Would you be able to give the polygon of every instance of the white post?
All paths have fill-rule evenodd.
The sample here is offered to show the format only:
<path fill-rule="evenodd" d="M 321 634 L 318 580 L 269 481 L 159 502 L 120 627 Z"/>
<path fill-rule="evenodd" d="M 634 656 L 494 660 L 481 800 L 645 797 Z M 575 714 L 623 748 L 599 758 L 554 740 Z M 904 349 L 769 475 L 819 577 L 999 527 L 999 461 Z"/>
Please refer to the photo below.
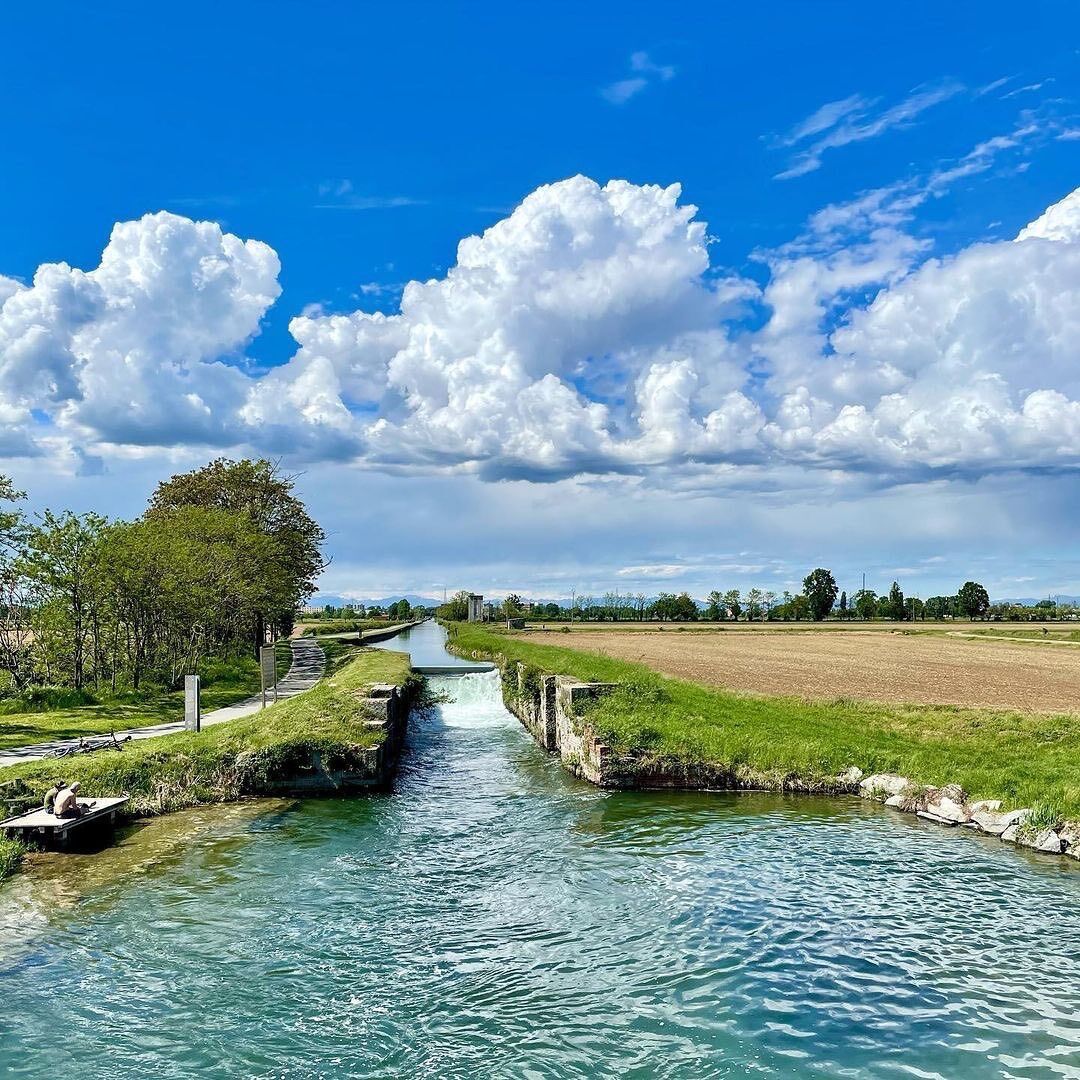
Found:
<path fill-rule="evenodd" d="M 260 646 L 260 655 L 261 683 L 262 689 L 261 694 L 262 698 L 261 707 L 265 709 L 267 702 L 267 692 L 272 686 L 275 702 L 277 700 L 276 671 L 276 648 L 274 644 Z"/>
<path fill-rule="evenodd" d="M 200 689 L 200 678 L 197 674 L 185 676 L 185 706 L 184 711 L 185 729 L 194 732 L 199 732 L 201 728 Z"/>

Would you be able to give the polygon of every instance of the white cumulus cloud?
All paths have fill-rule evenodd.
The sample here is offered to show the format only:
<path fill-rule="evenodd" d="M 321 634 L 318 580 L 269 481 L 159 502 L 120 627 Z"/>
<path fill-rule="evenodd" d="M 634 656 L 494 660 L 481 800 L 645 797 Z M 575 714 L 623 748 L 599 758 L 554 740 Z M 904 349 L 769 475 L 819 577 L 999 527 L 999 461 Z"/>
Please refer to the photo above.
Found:
<path fill-rule="evenodd" d="M 472 471 L 484 479 L 640 474 L 668 487 L 768 489 L 813 471 L 828 483 L 856 475 L 891 482 L 941 476 L 1080 467 L 1080 190 L 1051 207 L 1013 240 L 977 243 L 941 259 L 904 231 L 905 213 L 879 192 L 813 220 L 804 239 L 767 255 L 765 288 L 711 266 L 706 227 L 675 185 L 600 184 L 581 176 L 541 187 L 484 234 L 465 238 L 445 276 L 405 284 L 398 313 L 325 314 L 311 307 L 290 323 L 299 348 L 288 362 L 259 375 L 242 357 L 279 292 L 277 255 L 265 244 L 228 235 L 217 225 L 161 213 L 116 226 L 96 269 L 47 263 L 28 286 L 0 277 L 0 456 L 31 455 L 64 440 L 68 459 L 114 447 L 232 446 L 387 469 Z"/>

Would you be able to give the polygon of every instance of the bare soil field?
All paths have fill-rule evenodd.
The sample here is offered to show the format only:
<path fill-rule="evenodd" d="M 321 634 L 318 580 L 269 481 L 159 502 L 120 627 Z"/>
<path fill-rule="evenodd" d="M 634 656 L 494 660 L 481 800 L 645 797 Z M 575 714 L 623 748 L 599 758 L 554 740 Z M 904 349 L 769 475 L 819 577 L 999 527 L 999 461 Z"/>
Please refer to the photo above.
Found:
<path fill-rule="evenodd" d="M 554 645 L 641 663 L 663 673 L 707 685 L 758 695 L 792 695 L 814 700 L 852 699 L 892 703 L 907 703 L 1018 710 L 1028 712 L 1080 712 L 1080 657 L 1070 648 L 1049 648 L 991 637 L 979 638 L 942 633 L 904 633 L 893 628 L 835 629 L 825 632 L 798 632 L 788 629 L 749 632 L 656 630 L 654 623 L 651 629 L 575 629 L 571 632 L 532 630 L 523 636 L 533 643 Z"/>

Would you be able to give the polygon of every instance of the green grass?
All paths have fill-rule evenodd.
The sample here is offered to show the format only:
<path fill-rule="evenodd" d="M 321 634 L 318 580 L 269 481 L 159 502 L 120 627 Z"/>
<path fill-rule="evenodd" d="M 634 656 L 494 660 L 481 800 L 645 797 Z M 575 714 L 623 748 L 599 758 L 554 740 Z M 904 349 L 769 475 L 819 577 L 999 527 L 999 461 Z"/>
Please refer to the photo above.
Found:
<path fill-rule="evenodd" d="M 270 781 L 295 775 L 317 749 L 327 769 L 346 768 L 358 762 L 364 750 L 379 745 L 384 733 L 366 725 L 367 716 L 360 702 L 364 689 L 377 681 L 403 686 L 412 701 L 422 700 L 423 681 L 411 673 L 408 656 L 374 649 L 356 649 L 349 662 L 308 692 L 248 716 L 217 725 L 196 734 L 181 733 L 128 743 L 122 751 L 105 750 L 56 761 L 36 762 L 0 769 L 0 781 L 21 780 L 27 785 L 29 797 L 39 801 L 56 778 L 81 782 L 80 796 L 90 799 L 120 794 L 130 795 L 127 813 L 148 816 L 208 803 L 232 801 L 262 792 Z M 24 847 L 15 841 L 0 841 L 0 881 L 17 868 Z"/>
<path fill-rule="evenodd" d="M 6 838 L 0 838 L 0 883 L 19 869 L 26 850 L 25 846 L 19 841 Z"/>
<path fill-rule="evenodd" d="M 474 625 L 453 624 L 450 639 L 462 654 L 503 655 L 549 673 L 567 674 L 587 681 L 616 682 L 621 688 L 589 709 L 588 718 L 613 751 L 651 761 L 672 759 L 720 766 L 738 773 L 752 773 L 767 784 L 796 779 L 810 784 L 821 783 L 855 764 L 866 773 L 891 772 L 904 775 L 918 785 L 958 782 L 975 798 L 1000 798 L 1010 807 L 1031 807 L 1039 801 L 1064 818 L 1080 818 L 1080 717 L 841 700 L 816 704 L 792 697 L 750 697 L 661 676 L 646 667 L 558 646 L 538 645 Z"/>
<path fill-rule="evenodd" d="M 359 691 L 374 682 L 388 682 L 416 689 L 407 656 L 374 650 L 358 650 L 350 663 L 306 693 L 250 715 L 210 727 L 199 733 L 181 733 L 127 743 L 122 751 L 106 750 L 67 758 L 16 765 L 0 770 L 0 781 L 22 779 L 33 797 L 41 797 L 56 777 L 82 783 L 81 795 L 92 798 L 123 793 L 131 795 L 130 813 L 150 815 L 208 802 L 228 801 L 258 789 L 259 780 L 287 774 L 289 768 L 318 748 L 331 764 L 357 750 L 378 745 L 383 733 L 365 726 Z"/>
<path fill-rule="evenodd" d="M 0 750 L 46 741 L 98 734 L 178 720 L 183 717 L 184 697 L 182 688 L 169 691 L 158 688 L 112 695 L 89 690 L 80 692 L 54 687 L 37 688 L 0 703 Z M 260 691 L 259 665 L 252 657 L 205 661 L 200 667 L 201 682 L 201 706 L 204 713 L 240 701 Z M 285 642 L 279 644 L 276 657 L 278 678 L 283 677 L 291 663 L 291 651 Z"/>
<path fill-rule="evenodd" d="M 352 632 L 359 632 L 370 629 L 385 628 L 394 624 L 384 617 L 374 619 L 328 619 L 302 622 L 303 632 L 306 635 L 322 636 L 332 634 Z"/>

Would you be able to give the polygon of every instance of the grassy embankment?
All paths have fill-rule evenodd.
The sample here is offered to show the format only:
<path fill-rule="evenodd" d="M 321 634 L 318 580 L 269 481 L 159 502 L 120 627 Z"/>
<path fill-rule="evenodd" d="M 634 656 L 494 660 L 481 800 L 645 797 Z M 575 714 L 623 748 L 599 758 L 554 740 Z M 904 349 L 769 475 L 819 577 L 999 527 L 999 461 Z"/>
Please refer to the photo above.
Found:
<path fill-rule="evenodd" d="M 197 734 L 180 733 L 126 744 L 121 753 L 111 750 L 0 769 L 0 781 L 22 779 L 36 798 L 42 798 L 56 776 L 81 783 L 81 797 L 90 798 L 126 793 L 132 798 L 126 810 L 134 815 L 149 816 L 202 804 L 233 801 L 259 792 L 268 781 L 290 776 L 318 750 L 327 769 L 348 768 L 363 750 L 378 745 L 384 734 L 365 726 L 366 715 L 359 701 L 362 691 L 373 683 L 384 682 L 404 686 L 409 694 L 417 695 L 423 683 L 411 674 L 408 655 L 378 650 L 356 649 L 339 669 L 308 692 L 251 715 L 210 727 Z M 0 880 L 15 869 L 24 850 L 17 841 L 0 840 Z"/>
<path fill-rule="evenodd" d="M 183 689 L 167 690 L 156 688 L 113 695 L 91 689 L 80 692 L 60 688 L 47 687 L 34 689 L 0 702 L 0 750 L 48 741 L 94 735 L 177 720 L 183 717 Z M 240 701 L 260 691 L 259 664 L 251 657 L 220 661 L 209 661 L 200 666 L 202 711 L 207 712 Z M 283 677 L 291 663 L 291 652 L 287 643 L 281 642 L 276 655 L 278 678 Z"/>
<path fill-rule="evenodd" d="M 298 624 L 303 634 L 309 636 L 321 637 L 326 635 L 350 633 L 382 628 L 392 625 L 392 621 L 385 618 L 374 618 L 372 619 L 338 619 L 304 620 Z"/>
<path fill-rule="evenodd" d="M 557 646 L 532 644 L 477 625 L 453 624 L 450 637 L 456 650 L 523 661 L 533 673 L 565 674 L 587 681 L 618 682 L 620 689 L 595 703 L 587 717 L 612 752 L 648 762 L 671 760 L 716 764 L 755 784 L 778 788 L 793 781 L 813 785 L 826 782 L 853 764 L 866 772 L 896 772 L 923 786 L 957 782 L 977 798 L 1002 798 L 1009 807 L 1049 806 L 1063 818 L 1080 818 L 1080 716 L 876 703 L 842 700 L 819 704 L 792 697 L 750 697 L 662 676 L 641 665 Z"/>

